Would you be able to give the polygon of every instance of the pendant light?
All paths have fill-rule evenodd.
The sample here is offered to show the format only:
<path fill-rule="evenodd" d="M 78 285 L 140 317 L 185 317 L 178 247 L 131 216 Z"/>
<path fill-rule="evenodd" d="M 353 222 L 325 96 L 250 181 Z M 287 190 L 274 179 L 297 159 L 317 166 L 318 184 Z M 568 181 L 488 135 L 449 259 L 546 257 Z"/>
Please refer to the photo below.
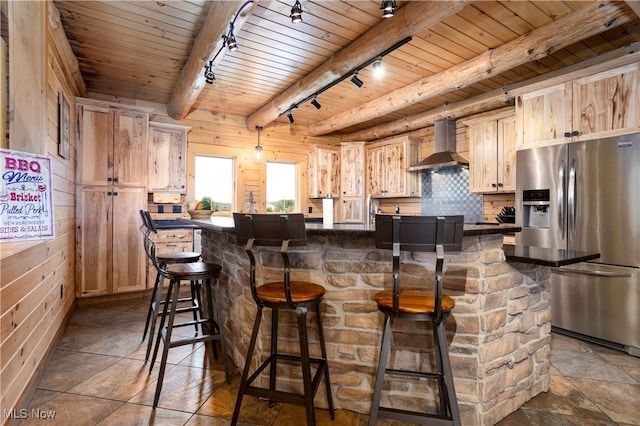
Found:
<path fill-rule="evenodd" d="M 262 147 L 260 144 L 260 133 L 263 128 L 262 126 L 256 126 L 257 134 L 257 146 L 255 146 L 255 152 L 254 150 L 255 160 L 256 162 L 260 162 L 262 157 Z"/>

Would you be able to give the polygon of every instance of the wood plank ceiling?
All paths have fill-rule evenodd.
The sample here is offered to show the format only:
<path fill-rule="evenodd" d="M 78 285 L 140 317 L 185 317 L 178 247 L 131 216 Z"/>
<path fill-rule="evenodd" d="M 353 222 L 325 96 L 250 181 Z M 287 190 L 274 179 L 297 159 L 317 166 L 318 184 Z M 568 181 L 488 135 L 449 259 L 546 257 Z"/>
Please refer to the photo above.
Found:
<path fill-rule="evenodd" d="M 285 110 L 325 85 L 377 55 L 409 34 L 412 40 L 383 58 L 384 78 L 375 79 L 370 65 L 357 74 L 364 83 L 359 89 L 348 78 L 316 97 L 322 108 L 317 110 L 307 101 L 291 111 L 296 129 L 312 134 L 331 134 L 350 139 L 368 140 L 412 129 L 411 118 L 480 95 L 604 54 L 640 41 L 640 2 L 540 1 L 486 1 L 434 2 L 398 1 L 395 17 L 382 19 L 379 0 L 302 0 L 303 22 L 294 25 L 289 17 L 294 0 L 258 0 L 246 2 L 193 0 L 185 1 L 75 1 L 55 1 L 89 93 L 134 99 L 198 109 L 247 117 L 247 128 L 274 123 L 289 124 Z M 230 53 L 225 47 L 214 61 L 214 84 L 203 84 L 203 67 L 222 46 L 222 35 L 228 33 L 230 20 L 242 9 L 234 29 L 239 49 Z M 410 102 L 401 102 L 397 95 L 411 93 Z"/>

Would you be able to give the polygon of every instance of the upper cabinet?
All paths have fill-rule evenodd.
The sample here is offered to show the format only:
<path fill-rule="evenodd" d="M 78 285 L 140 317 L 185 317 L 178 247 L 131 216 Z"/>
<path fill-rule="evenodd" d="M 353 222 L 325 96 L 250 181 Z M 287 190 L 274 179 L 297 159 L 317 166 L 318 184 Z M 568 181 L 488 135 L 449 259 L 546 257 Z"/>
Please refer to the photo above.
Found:
<path fill-rule="evenodd" d="M 79 149 L 77 171 L 77 183 L 85 185 L 98 185 L 113 184 L 124 186 L 145 187 L 147 182 L 147 163 L 140 160 L 147 158 L 148 148 L 148 134 L 149 120 L 147 111 L 110 107 L 107 103 L 95 102 L 78 98 L 77 103 Z"/>
<path fill-rule="evenodd" d="M 187 134 L 191 127 L 163 123 L 150 122 L 150 131 L 148 165 L 148 192 L 186 193 L 186 162 Z"/>
<path fill-rule="evenodd" d="M 339 197 L 340 193 L 340 147 L 317 147 L 309 153 L 308 160 L 308 197 L 312 198 Z"/>
<path fill-rule="evenodd" d="M 470 162 L 469 166 L 470 182 L 470 191 L 477 193 L 515 192 L 516 138 L 516 120 L 512 111 L 501 115 L 468 122 L 469 132 Z"/>
<path fill-rule="evenodd" d="M 640 128 L 640 64 L 635 63 L 531 92 L 518 96 L 516 104 L 517 134 L 517 148 L 522 149 L 590 139 L 638 132 Z"/>
<path fill-rule="evenodd" d="M 420 196 L 419 185 L 419 173 L 407 172 L 407 168 L 419 161 L 419 142 L 406 136 L 374 144 L 368 147 L 366 152 L 368 179 L 368 193 L 374 198 L 407 197 Z"/>

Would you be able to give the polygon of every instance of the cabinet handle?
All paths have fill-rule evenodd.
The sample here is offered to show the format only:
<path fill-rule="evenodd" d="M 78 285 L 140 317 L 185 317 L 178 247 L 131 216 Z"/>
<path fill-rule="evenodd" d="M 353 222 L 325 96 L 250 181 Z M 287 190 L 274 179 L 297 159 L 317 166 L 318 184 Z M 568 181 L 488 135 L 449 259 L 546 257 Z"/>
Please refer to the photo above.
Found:
<path fill-rule="evenodd" d="M 117 182 L 116 183 L 118 182 L 118 178 L 116 176 L 114 179 L 113 177 L 113 182 Z"/>
<path fill-rule="evenodd" d="M 108 177 L 107 180 L 108 182 L 112 182 L 113 180 L 113 178 L 112 177 Z"/>
<path fill-rule="evenodd" d="M 574 130 L 571 135 L 574 136 L 579 136 L 579 131 L 575 130 Z"/>
<path fill-rule="evenodd" d="M 564 137 L 571 137 L 571 132 L 565 132 L 564 135 Z"/>
<path fill-rule="evenodd" d="M 498 183 L 498 187 L 503 187 L 503 183 Z"/>
<path fill-rule="evenodd" d="M 107 193 L 107 196 L 111 196 L 112 194 L 111 190 L 110 192 L 109 190 Z"/>
<path fill-rule="evenodd" d="M 117 190 L 116 192 L 115 190 L 113 193 L 113 196 L 117 196 L 118 194 Z"/>
<path fill-rule="evenodd" d="M 491 186 L 492 188 L 496 188 L 497 187 L 496 183 L 492 183 Z"/>

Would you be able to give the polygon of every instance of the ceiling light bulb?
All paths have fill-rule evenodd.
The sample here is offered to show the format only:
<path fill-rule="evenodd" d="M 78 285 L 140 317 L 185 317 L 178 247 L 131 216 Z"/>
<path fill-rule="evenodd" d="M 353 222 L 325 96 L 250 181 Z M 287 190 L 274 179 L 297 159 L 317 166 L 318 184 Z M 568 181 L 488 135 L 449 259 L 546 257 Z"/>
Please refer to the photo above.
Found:
<path fill-rule="evenodd" d="M 383 2 L 382 0 L 381 8 L 380 8 L 383 12 L 382 17 L 385 18 L 389 18 L 394 16 L 394 11 L 397 6 L 396 1 L 394 0 L 384 0 Z"/>
<path fill-rule="evenodd" d="M 384 76 L 384 69 L 381 64 L 382 58 L 383 57 L 377 57 L 372 66 L 373 70 L 373 73 L 376 78 L 380 78 Z"/>
<path fill-rule="evenodd" d="M 316 109 L 319 110 L 321 107 L 320 103 L 317 100 L 315 96 L 314 97 L 311 101 L 311 105 Z"/>
<path fill-rule="evenodd" d="M 291 10 L 290 18 L 291 18 L 292 23 L 299 23 L 303 21 L 302 16 L 302 9 L 299 0 L 296 0 L 296 1 Z"/>
<path fill-rule="evenodd" d="M 359 88 L 361 88 L 363 85 L 364 84 L 362 80 L 357 77 L 357 72 L 352 76 L 351 81 L 351 82 Z"/>

